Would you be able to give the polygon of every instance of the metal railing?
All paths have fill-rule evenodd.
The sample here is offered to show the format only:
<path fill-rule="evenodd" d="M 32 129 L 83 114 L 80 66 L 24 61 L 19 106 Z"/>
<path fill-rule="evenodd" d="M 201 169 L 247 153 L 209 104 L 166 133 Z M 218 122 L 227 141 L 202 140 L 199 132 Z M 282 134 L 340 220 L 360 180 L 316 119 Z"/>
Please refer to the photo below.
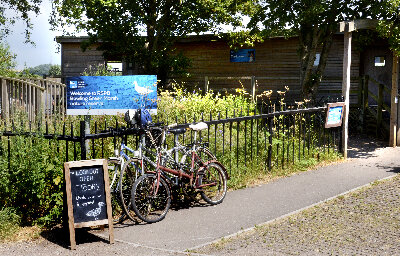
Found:
<path fill-rule="evenodd" d="M 234 111 L 231 115 L 227 111 L 213 116 L 212 113 L 190 118 L 185 117 L 186 122 L 180 123 L 177 128 L 188 127 L 190 123 L 202 121 L 208 124 L 208 129 L 199 134 L 203 140 L 208 141 L 210 149 L 227 168 L 244 168 L 256 164 L 267 170 L 274 168 L 283 168 L 310 158 L 319 159 L 322 154 L 329 153 L 333 151 L 339 152 L 341 147 L 341 128 L 324 128 L 326 116 L 326 107 L 304 108 L 293 109 L 282 106 L 280 111 L 275 111 L 270 106 L 257 109 L 250 114 L 250 110 L 238 112 Z M 109 147 L 116 148 L 119 140 L 123 140 L 134 148 L 138 142 L 137 134 L 135 129 L 125 130 L 121 129 L 121 122 L 115 121 L 109 130 L 110 123 L 104 123 L 94 122 L 90 124 L 91 130 L 90 134 L 85 133 L 86 126 L 85 121 L 80 121 L 79 125 L 65 122 L 57 127 L 51 128 L 52 122 L 41 124 L 25 126 L 30 128 L 25 130 L 15 129 L 14 122 L 2 125 L 9 128 L 2 131 L 1 138 L 8 140 L 8 149 L 2 151 L 7 153 L 8 160 L 11 161 L 12 144 L 9 139 L 14 136 L 41 136 L 46 139 L 54 139 L 57 143 L 66 142 L 62 146 L 65 150 L 65 161 L 93 158 L 106 158 L 114 152 Z M 191 143 L 194 135 L 190 131 L 179 138 L 183 144 Z M 172 147 L 173 138 L 167 140 Z M 158 120 L 167 123 L 174 120 Z"/>

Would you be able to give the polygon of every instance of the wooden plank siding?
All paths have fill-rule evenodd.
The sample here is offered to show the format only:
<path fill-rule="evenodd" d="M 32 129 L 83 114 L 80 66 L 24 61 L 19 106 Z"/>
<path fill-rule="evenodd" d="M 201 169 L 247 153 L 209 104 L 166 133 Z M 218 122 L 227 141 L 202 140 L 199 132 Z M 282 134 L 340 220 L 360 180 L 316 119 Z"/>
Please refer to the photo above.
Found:
<path fill-rule="evenodd" d="M 301 93 L 299 80 L 300 72 L 300 65 L 298 53 L 298 38 L 273 38 L 257 44 L 253 47 L 243 47 L 255 49 L 255 62 L 245 63 L 230 62 L 230 49 L 227 43 L 222 39 L 208 35 L 190 36 L 175 43 L 176 52 L 183 52 L 185 56 L 191 59 L 191 66 L 188 71 L 192 75 L 185 79 L 177 77 L 171 78 L 179 83 L 185 82 L 188 87 L 198 87 L 204 90 L 205 76 L 209 77 L 209 89 L 221 91 L 232 91 L 243 86 L 251 94 L 251 79 L 212 79 L 216 77 L 256 77 L 256 94 L 269 90 L 273 90 L 276 97 L 276 91 L 285 89 L 285 85 L 289 87 L 288 98 L 297 99 Z M 81 52 L 79 38 L 57 38 L 58 42 L 62 44 L 62 73 L 63 77 L 80 75 L 90 64 L 106 63 L 101 52 L 95 50 L 95 46 L 85 52 Z M 336 34 L 334 38 L 334 42 L 329 55 L 324 77 L 319 90 L 319 96 L 328 96 L 337 97 L 341 95 L 343 64 L 343 34 Z M 351 77 L 351 92 L 358 89 L 360 70 L 360 53 L 353 49 L 352 54 Z M 352 93 L 351 98 L 351 103 L 357 103 L 357 93 Z"/>
<path fill-rule="evenodd" d="M 285 86 L 289 86 L 289 91 L 286 97 L 294 99 L 299 97 L 301 90 L 299 81 L 300 73 L 300 65 L 298 53 L 298 38 L 273 38 L 257 44 L 253 47 L 246 47 L 255 49 L 255 62 L 247 63 L 236 63 L 230 62 L 230 50 L 228 45 L 222 41 L 202 42 L 204 41 L 176 43 L 177 51 L 181 51 L 192 60 L 192 66 L 189 70 L 191 77 L 184 80 L 189 84 L 194 84 L 203 89 L 205 75 L 209 77 L 209 89 L 231 91 L 237 88 L 244 86 L 247 91 L 251 92 L 251 80 L 237 80 L 231 79 L 227 80 L 215 79 L 211 79 L 214 77 L 231 77 L 256 76 L 256 95 L 266 90 L 273 90 L 276 97 L 276 91 L 281 91 L 285 90 Z M 342 82 L 343 48 L 344 46 L 342 33 L 334 36 L 334 42 L 329 55 L 324 77 L 319 90 L 319 96 L 328 96 L 339 97 L 341 93 Z M 354 50 L 352 52 L 351 81 L 351 90 L 354 91 L 358 89 L 358 83 L 360 60 L 360 53 Z M 351 103 L 357 103 L 357 93 L 351 94 Z"/>
<path fill-rule="evenodd" d="M 61 63 L 62 63 L 61 67 L 62 77 L 78 76 L 82 74 L 86 68 L 87 68 L 91 65 L 105 64 L 105 61 L 101 51 L 96 50 L 97 46 L 93 46 L 85 51 L 81 51 L 80 42 L 69 42 L 67 43 L 63 43 L 62 46 Z"/>

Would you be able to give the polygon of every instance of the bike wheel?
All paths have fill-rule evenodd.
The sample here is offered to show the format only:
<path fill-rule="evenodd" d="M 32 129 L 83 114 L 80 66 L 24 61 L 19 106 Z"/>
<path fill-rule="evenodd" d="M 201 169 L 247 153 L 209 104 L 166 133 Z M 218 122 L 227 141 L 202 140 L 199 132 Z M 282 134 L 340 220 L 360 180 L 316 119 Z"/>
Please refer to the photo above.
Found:
<path fill-rule="evenodd" d="M 120 195 L 118 187 L 118 182 L 117 178 L 120 172 L 121 168 L 120 164 L 118 160 L 108 160 L 108 167 L 110 182 L 110 191 L 111 197 L 112 211 L 113 223 L 116 224 L 122 222 L 126 217 L 126 216 L 125 212 L 121 203 Z"/>
<path fill-rule="evenodd" d="M 170 190 L 166 182 L 163 177 L 161 177 L 158 186 L 158 190 L 156 194 L 155 194 L 157 187 L 157 178 L 155 174 L 145 174 L 136 180 L 135 184 L 133 185 L 132 194 L 131 201 L 132 199 L 132 207 L 137 216 L 142 220 L 148 223 L 152 223 L 157 222 L 164 219 L 170 207 L 171 199 Z"/>
<path fill-rule="evenodd" d="M 200 188 L 200 193 L 202 198 L 208 203 L 215 205 L 221 203 L 225 197 L 227 189 L 227 180 L 224 172 L 222 168 L 219 164 L 212 162 L 200 170 L 198 174 L 198 188 Z"/>
<path fill-rule="evenodd" d="M 209 148 L 205 147 L 199 147 L 196 149 L 197 153 L 201 159 L 204 163 L 213 160 L 217 160 L 216 156 L 211 152 Z M 219 162 L 218 163 L 222 169 L 224 173 L 227 180 L 231 179 L 230 178 L 228 173 L 225 167 Z"/>
<path fill-rule="evenodd" d="M 190 149 L 186 151 L 181 159 L 181 163 L 185 164 L 184 165 L 185 171 L 192 170 L 192 171 L 197 170 L 205 163 L 211 160 L 216 160 L 216 158 L 211 152 L 211 151 L 206 148 L 201 147 L 197 147 L 196 149 L 196 153 L 199 158 L 200 161 L 194 161 L 193 163 L 194 165 L 192 169 L 192 154 Z"/>
<path fill-rule="evenodd" d="M 133 221 L 135 221 L 135 214 L 132 209 L 131 200 L 131 191 L 134 183 L 137 177 L 141 175 L 141 171 L 140 162 L 136 159 L 130 159 L 126 161 L 122 169 L 119 181 L 119 193 L 122 207 L 127 217 Z"/>
<path fill-rule="evenodd" d="M 208 148 L 204 147 L 198 147 L 196 150 L 196 151 L 198 155 L 202 160 L 204 162 L 206 162 L 212 160 L 216 160 L 216 158 L 215 156 Z"/>

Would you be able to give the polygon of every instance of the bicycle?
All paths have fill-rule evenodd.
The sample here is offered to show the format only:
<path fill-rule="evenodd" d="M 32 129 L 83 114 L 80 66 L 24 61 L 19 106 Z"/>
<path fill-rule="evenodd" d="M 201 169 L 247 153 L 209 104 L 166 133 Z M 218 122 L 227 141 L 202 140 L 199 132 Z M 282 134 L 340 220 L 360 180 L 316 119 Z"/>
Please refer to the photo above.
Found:
<path fill-rule="evenodd" d="M 174 167 L 168 167 L 164 164 L 172 160 L 166 161 L 166 158 L 170 157 L 162 147 L 162 145 L 165 140 L 165 134 L 170 127 L 160 128 L 162 133 L 161 143 L 156 146 L 157 158 L 155 171 L 151 171 L 139 177 L 134 183 L 131 194 L 132 207 L 138 218 L 148 223 L 153 223 L 164 219 L 170 207 L 171 201 L 171 185 L 169 174 L 183 181 L 196 191 L 200 192 L 202 198 L 207 202 L 213 205 L 221 203 L 225 197 L 227 188 L 227 180 L 221 164 L 215 160 L 204 162 L 198 155 L 196 151 L 190 151 L 191 155 L 191 169 L 186 171 L 181 168 L 175 168 L 183 166 L 179 163 L 174 162 Z M 156 144 L 152 137 L 152 144 Z"/>
<path fill-rule="evenodd" d="M 132 149 L 121 142 L 120 149 L 114 151 L 115 156 L 108 159 L 109 163 L 109 169 L 113 170 L 110 176 L 110 190 L 112 195 L 113 217 L 114 223 L 122 222 L 127 217 L 133 221 L 136 221 L 135 214 L 132 210 L 130 197 L 133 183 L 140 176 L 157 165 L 145 153 L 155 154 L 150 149 L 146 147 L 146 138 L 151 127 L 156 127 L 162 123 L 156 124 L 149 124 L 146 129 L 128 128 L 122 127 L 117 129 L 109 128 L 115 135 L 122 134 L 139 134 L 140 137 L 138 146 L 136 150 Z M 127 155 L 130 152 L 132 156 Z"/>
<path fill-rule="evenodd" d="M 110 189 L 112 202 L 113 216 L 113 222 L 116 223 L 122 222 L 128 216 L 130 219 L 134 220 L 132 216 L 127 209 L 129 209 L 126 202 L 130 202 L 130 192 L 132 185 L 134 181 L 137 177 L 137 164 L 136 159 L 129 156 L 125 151 L 131 152 L 135 156 L 138 152 L 130 148 L 121 141 L 120 150 L 116 149 L 114 152 L 114 156 L 108 158 L 108 167 L 110 174 Z M 122 128 L 116 129 L 110 128 L 111 132 L 116 135 L 123 131 L 128 132 Z M 137 132 L 137 129 L 132 129 L 128 130 L 133 134 Z"/>

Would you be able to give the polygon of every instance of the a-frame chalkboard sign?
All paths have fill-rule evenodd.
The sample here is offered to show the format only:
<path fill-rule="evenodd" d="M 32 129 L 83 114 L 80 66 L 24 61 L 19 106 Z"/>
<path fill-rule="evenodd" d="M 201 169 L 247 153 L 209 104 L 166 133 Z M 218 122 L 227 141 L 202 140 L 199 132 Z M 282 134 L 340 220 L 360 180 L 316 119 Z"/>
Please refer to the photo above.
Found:
<path fill-rule="evenodd" d="M 64 173 L 66 184 L 66 189 L 69 225 L 71 249 L 76 249 L 75 228 L 96 226 L 108 224 L 109 228 L 109 237 L 110 243 L 114 243 L 111 201 L 110 194 L 107 159 L 94 159 L 92 160 L 73 161 L 64 163 Z"/>

